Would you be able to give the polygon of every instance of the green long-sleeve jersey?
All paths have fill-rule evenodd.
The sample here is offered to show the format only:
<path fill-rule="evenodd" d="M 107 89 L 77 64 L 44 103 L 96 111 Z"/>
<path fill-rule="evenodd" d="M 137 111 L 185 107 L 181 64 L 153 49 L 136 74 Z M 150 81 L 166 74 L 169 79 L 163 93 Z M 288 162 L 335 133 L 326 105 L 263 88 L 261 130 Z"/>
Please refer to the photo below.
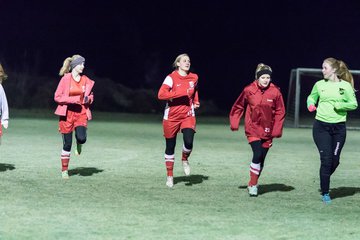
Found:
<path fill-rule="evenodd" d="M 347 111 L 354 110 L 356 109 L 358 105 L 355 94 L 354 90 L 349 82 L 342 80 L 338 82 L 334 82 L 322 79 L 316 82 L 312 89 L 310 94 L 307 99 L 307 106 L 314 105 L 318 102 L 315 119 L 325 122 L 330 123 L 346 122 Z"/>

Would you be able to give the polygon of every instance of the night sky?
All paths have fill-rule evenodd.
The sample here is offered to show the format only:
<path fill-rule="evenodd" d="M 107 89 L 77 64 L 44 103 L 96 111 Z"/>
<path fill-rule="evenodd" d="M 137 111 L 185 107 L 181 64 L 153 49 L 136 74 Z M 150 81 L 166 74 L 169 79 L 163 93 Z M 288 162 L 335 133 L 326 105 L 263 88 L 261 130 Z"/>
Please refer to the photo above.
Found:
<path fill-rule="evenodd" d="M 298 67 L 320 68 L 324 58 L 333 57 L 344 60 L 351 69 L 360 69 L 360 0 L 346 0 L 340 1 L 320 0 L 228 1 L 224 0 L 164 1 L 127 1 L 88 1 L 75 0 L 71 1 L 40 1 L 0 0 L 0 61 L 11 71 L 22 71 L 25 67 L 36 68 L 38 74 L 53 77 L 57 75 L 64 59 L 75 54 L 82 54 L 86 59 L 85 74 L 90 73 L 100 78 L 106 77 L 132 88 L 151 88 L 158 89 L 166 76 L 171 70 L 171 64 L 177 55 L 185 52 L 189 54 L 192 62 L 192 70 L 199 75 L 200 97 L 208 100 L 212 99 L 222 108 L 229 109 L 244 86 L 253 80 L 256 66 L 261 61 L 273 67 L 273 82 L 280 86 L 285 98 L 291 69 Z"/>

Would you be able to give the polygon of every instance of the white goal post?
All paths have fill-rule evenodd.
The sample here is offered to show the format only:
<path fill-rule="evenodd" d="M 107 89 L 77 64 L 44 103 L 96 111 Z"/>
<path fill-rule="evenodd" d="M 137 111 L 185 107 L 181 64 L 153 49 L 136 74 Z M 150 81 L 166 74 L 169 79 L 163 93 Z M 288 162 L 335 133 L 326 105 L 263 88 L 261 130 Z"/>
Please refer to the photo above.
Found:
<path fill-rule="evenodd" d="M 315 82 L 323 78 L 322 69 L 314 68 L 297 68 L 291 70 L 288 91 L 286 111 L 286 125 L 290 127 L 296 127 L 294 128 L 305 127 L 311 127 L 314 119 L 315 113 L 308 113 L 306 106 L 306 101 L 307 97 L 310 93 L 313 86 Z M 357 110 L 348 112 L 347 128 L 352 129 L 360 129 L 360 112 L 359 107 Z M 360 79 L 360 70 L 350 70 L 354 78 L 355 89 L 357 89 Z M 357 95 L 358 103 L 359 99 Z"/>

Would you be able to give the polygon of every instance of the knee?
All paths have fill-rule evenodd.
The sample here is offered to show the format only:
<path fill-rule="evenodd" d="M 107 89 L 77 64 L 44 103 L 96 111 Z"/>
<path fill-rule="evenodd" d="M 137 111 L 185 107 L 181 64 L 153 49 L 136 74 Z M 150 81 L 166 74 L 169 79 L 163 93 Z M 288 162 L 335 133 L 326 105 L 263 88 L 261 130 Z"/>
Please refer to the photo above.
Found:
<path fill-rule="evenodd" d="M 333 166 L 337 167 L 338 165 L 339 167 L 340 163 L 339 159 L 334 159 L 333 162 Z"/>
<path fill-rule="evenodd" d="M 320 161 L 321 159 L 321 165 L 326 166 L 331 166 L 333 161 L 332 157 L 327 155 L 322 155 Z"/>
<path fill-rule="evenodd" d="M 71 143 L 64 143 L 63 148 L 64 151 L 70 152 L 71 150 Z"/>
<path fill-rule="evenodd" d="M 79 144 L 83 144 L 85 143 L 87 139 L 86 134 L 86 132 L 79 132 L 75 134 L 78 145 Z"/>
<path fill-rule="evenodd" d="M 192 141 L 184 141 L 184 145 L 186 149 L 191 150 L 192 150 L 193 146 L 193 145 Z"/>
<path fill-rule="evenodd" d="M 255 153 L 253 154 L 252 163 L 259 164 L 262 162 L 263 162 L 263 158 L 262 158 L 261 154 Z"/>
<path fill-rule="evenodd" d="M 77 143 L 82 144 L 84 144 L 85 143 L 87 139 L 86 140 L 86 136 L 77 136 Z"/>
<path fill-rule="evenodd" d="M 165 154 L 168 155 L 173 155 L 175 152 L 175 146 L 171 144 L 169 145 L 167 145 L 165 150 Z"/>

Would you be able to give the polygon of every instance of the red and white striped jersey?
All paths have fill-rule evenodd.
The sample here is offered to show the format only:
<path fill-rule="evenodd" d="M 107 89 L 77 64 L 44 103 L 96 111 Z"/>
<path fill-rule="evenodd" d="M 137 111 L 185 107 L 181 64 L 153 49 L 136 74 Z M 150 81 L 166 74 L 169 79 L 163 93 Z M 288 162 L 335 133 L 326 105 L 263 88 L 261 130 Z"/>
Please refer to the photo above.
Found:
<path fill-rule="evenodd" d="M 187 117 L 191 116 L 195 116 L 194 104 L 199 104 L 198 92 L 197 90 L 198 78 L 197 74 L 191 73 L 185 76 L 181 76 L 177 71 L 174 71 L 166 77 L 162 85 L 159 90 L 158 95 L 159 100 L 167 100 L 167 102 L 164 113 L 164 120 L 181 120 Z"/>

